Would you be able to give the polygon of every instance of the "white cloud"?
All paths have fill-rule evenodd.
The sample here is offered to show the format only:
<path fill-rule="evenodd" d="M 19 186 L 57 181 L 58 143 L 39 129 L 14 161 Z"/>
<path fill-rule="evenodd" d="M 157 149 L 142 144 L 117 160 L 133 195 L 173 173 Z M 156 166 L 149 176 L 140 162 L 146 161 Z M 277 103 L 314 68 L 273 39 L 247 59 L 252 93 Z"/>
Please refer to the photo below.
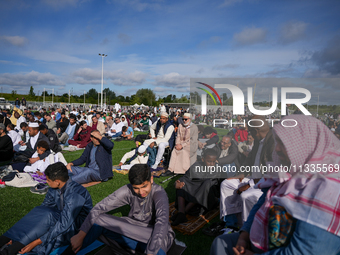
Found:
<path fill-rule="evenodd" d="M 46 50 L 40 50 L 42 51 L 36 50 L 31 50 L 24 53 L 26 56 L 36 60 L 40 60 L 50 62 L 58 62 L 76 64 L 87 64 L 91 62 L 88 60 L 64 54 L 65 53 L 54 52 Z"/>
<path fill-rule="evenodd" d="M 263 28 L 259 28 L 253 27 L 251 28 L 246 28 L 242 31 L 241 32 L 234 35 L 233 37 L 233 41 L 238 45 L 248 45 L 260 43 L 265 42 L 267 34 L 267 31 Z"/>
<path fill-rule="evenodd" d="M 3 60 L 0 60 L 0 64 L 13 65 L 23 66 L 27 66 L 28 65 L 23 63 L 17 62 Z"/>
<path fill-rule="evenodd" d="M 72 7 L 76 7 L 78 3 L 85 2 L 85 0 L 80 1 L 78 0 L 46 0 L 42 0 L 43 3 L 52 7 L 57 10 L 61 9 L 62 8 L 72 6 Z"/>
<path fill-rule="evenodd" d="M 158 76 L 155 77 L 156 84 L 160 86 L 171 86 L 182 87 L 189 86 L 189 77 L 182 75 L 181 75 L 178 73 L 173 72 L 171 73 L 170 73 Z"/>
<path fill-rule="evenodd" d="M 305 38 L 306 34 L 307 33 L 305 33 L 308 26 L 308 24 L 304 22 L 300 21 L 290 21 L 282 26 L 280 32 L 280 36 L 279 41 L 284 44 L 286 44 L 294 42 L 302 39 Z"/>
<path fill-rule="evenodd" d="M 0 84 L 2 85 L 19 86 L 26 86 L 47 85 L 60 86 L 64 86 L 65 84 L 60 78 L 50 73 L 41 73 L 34 71 L 32 71 L 28 73 L 4 73 L 0 74 Z"/>
<path fill-rule="evenodd" d="M 20 36 L 0 36 L 0 41 L 2 41 L 8 44 L 15 46 L 21 47 L 25 45 L 28 41 L 27 38 Z"/>
<path fill-rule="evenodd" d="M 111 83 L 115 85 L 128 86 L 128 85 L 132 86 L 137 85 L 144 83 L 147 77 L 147 74 L 140 71 L 136 71 L 128 73 L 124 70 L 119 70 L 115 71 L 104 71 L 104 81 L 106 84 L 109 79 Z M 74 71 L 71 76 L 70 82 L 74 82 L 80 84 L 101 84 L 101 70 L 96 70 L 88 68 L 84 68 Z"/>

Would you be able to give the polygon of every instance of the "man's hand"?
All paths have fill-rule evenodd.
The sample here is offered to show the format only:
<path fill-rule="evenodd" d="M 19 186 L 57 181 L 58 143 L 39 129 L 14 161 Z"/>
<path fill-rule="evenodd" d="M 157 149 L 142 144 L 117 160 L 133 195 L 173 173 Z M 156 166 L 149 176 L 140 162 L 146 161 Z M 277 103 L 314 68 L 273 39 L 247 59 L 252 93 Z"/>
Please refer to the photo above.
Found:
<path fill-rule="evenodd" d="M 58 128 L 56 133 L 58 134 L 62 133 L 61 132 L 60 128 Z"/>
<path fill-rule="evenodd" d="M 236 249 L 238 248 L 233 247 L 234 254 L 237 255 L 242 255 L 240 254 L 247 255 L 253 255 L 254 253 L 247 249 L 246 249 L 242 252 L 240 252 Z"/>
<path fill-rule="evenodd" d="M 250 244 L 249 233 L 243 231 L 239 236 L 236 246 L 236 247 L 233 248 L 235 254 L 247 254 L 249 253 L 245 253 L 250 250 Z M 253 254 L 252 252 L 251 254 Z"/>
<path fill-rule="evenodd" d="M 250 185 L 248 184 L 243 186 L 239 188 L 238 187 L 237 193 L 240 194 L 245 191 L 249 189 L 250 187 Z"/>
<path fill-rule="evenodd" d="M 113 133 L 116 133 L 116 130 L 114 129 L 110 131 Z"/>
<path fill-rule="evenodd" d="M 152 149 L 154 147 L 156 143 L 154 142 L 153 142 L 148 146 Z"/>
<path fill-rule="evenodd" d="M 23 146 L 26 144 L 22 141 L 19 141 L 19 143 L 22 147 Z"/>
<path fill-rule="evenodd" d="M 68 170 L 72 172 L 72 170 L 71 166 L 73 166 L 73 163 L 71 162 L 67 164 L 66 167 Z"/>
<path fill-rule="evenodd" d="M 79 134 L 82 130 L 82 128 L 80 127 L 77 132 Z"/>
<path fill-rule="evenodd" d="M 80 144 L 79 145 L 78 143 L 77 148 L 80 148 Z"/>
<path fill-rule="evenodd" d="M 120 167 L 124 164 L 121 162 L 117 165 Z"/>
<path fill-rule="evenodd" d="M 179 150 L 183 149 L 183 146 L 179 144 L 178 143 L 175 147 L 176 150 Z"/>
<path fill-rule="evenodd" d="M 100 141 L 102 138 L 101 134 L 98 132 L 93 132 L 91 135 L 95 138 Z"/>
<path fill-rule="evenodd" d="M 180 181 L 181 180 L 177 180 L 175 183 L 175 188 L 178 189 L 182 189 L 185 185 L 185 183 Z"/>
<path fill-rule="evenodd" d="M 21 254 L 23 254 L 29 252 L 37 246 L 43 243 L 42 242 L 40 239 L 36 239 L 36 240 L 27 245 L 18 252 Z"/>
<path fill-rule="evenodd" d="M 37 158 L 31 158 L 29 159 L 29 163 L 32 164 L 39 160 L 39 157 L 35 157 Z"/>
<path fill-rule="evenodd" d="M 80 230 L 78 234 L 72 237 L 70 240 L 73 252 L 76 253 L 81 249 L 83 243 L 84 237 L 85 239 L 86 233 L 84 231 Z"/>

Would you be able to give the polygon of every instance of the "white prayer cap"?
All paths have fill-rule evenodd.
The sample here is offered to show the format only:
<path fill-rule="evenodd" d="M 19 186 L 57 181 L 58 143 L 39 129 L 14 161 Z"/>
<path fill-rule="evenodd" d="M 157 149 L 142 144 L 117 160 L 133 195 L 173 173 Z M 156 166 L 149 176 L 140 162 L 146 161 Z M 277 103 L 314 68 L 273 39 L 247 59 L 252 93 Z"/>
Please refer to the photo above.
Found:
<path fill-rule="evenodd" d="M 192 117 L 190 113 L 186 113 L 182 116 L 185 117 L 190 118 L 191 120 Z"/>
<path fill-rule="evenodd" d="M 162 112 L 161 111 L 160 116 L 163 116 L 168 117 L 169 116 L 167 112 Z"/>
<path fill-rule="evenodd" d="M 36 122 L 30 122 L 28 126 L 30 127 L 37 128 L 39 127 L 39 124 Z"/>
<path fill-rule="evenodd" d="M 146 146 L 142 145 L 138 148 L 138 153 L 144 153 L 146 150 Z"/>

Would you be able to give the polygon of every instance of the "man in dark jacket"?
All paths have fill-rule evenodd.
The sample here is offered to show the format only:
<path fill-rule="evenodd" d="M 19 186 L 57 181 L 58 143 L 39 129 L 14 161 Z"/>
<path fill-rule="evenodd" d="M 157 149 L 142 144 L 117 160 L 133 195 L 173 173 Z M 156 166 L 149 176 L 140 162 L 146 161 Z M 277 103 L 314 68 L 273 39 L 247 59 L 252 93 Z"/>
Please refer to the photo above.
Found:
<path fill-rule="evenodd" d="M 50 145 L 49 146 L 52 151 L 56 153 L 61 151 L 62 150 L 59 144 L 58 138 L 54 131 L 52 129 L 48 129 L 46 125 L 42 123 L 39 127 L 39 131 L 47 137 L 50 143 Z"/>
<path fill-rule="evenodd" d="M 72 180 L 80 184 L 96 181 L 105 181 L 113 176 L 112 167 L 112 150 L 114 145 L 111 141 L 106 138 L 101 136 L 100 132 L 96 130 L 91 132 L 91 141 L 86 147 L 81 157 L 67 164 L 67 168 L 72 176 Z M 85 167 L 78 167 L 83 164 L 86 163 Z"/>
<path fill-rule="evenodd" d="M 11 139 L 6 133 L 6 129 L 4 124 L 0 123 L 0 162 L 10 160 L 13 156 L 13 144 Z"/>
<path fill-rule="evenodd" d="M 217 162 L 220 166 L 224 166 L 230 164 L 234 164 L 238 170 L 240 166 L 240 165 L 238 161 L 238 154 L 239 154 L 237 145 L 236 144 L 232 139 L 232 137 L 228 136 L 223 136 L 221 142 L 220 142 L 214 147 L 213 148 L 216 152 L 218 156 Z"/>
<path fill-rule="evenodd" d="M 92 208 L 92 200 L 90 194 L 85 188 L 69 179 L 68 172 L 65 166 L 60 161 L 46 168 L 45 173 L 47 178 L 47 182 L 51 188 L 48 191 L 42 204 L 33 209 L 3 235 L 0 238 L 0 247 L 2 247 L 11 241 L 13 242 L 11 246 L 5 248 L 0 254 L 15 255 L 19 252 L 22 254 L 32 251 L 39 255 L 49 254 L 55 249 L 69 244 L 70 238 L 79 231 L 79 229 Z"/>
<path fill-rule="evenodd" d="M 169 223 L 169 204 L 167 194 L 162 187 L 154 183 L 149 167 L 145 164 L 137 164 L 132 166 L 129 172 L 129 184 L 123 186 L 97 204 L 92 210 L 82 225 L 78 234 L 71 238 L 71 246 L 61 255 L 73 254 L 90 244 L 98 238 L 109 246 L 115 241 L 122 246 L 135 250 L 144 254 L 166 254 L 172 245 L 175 235 Z M 107 214 L 105 213 L 125 205 L 130 205 L 130 211 L 128 217 L 119 217 Z M 112 250 L 112 254 L 117 254 L 116 250 Z"/>

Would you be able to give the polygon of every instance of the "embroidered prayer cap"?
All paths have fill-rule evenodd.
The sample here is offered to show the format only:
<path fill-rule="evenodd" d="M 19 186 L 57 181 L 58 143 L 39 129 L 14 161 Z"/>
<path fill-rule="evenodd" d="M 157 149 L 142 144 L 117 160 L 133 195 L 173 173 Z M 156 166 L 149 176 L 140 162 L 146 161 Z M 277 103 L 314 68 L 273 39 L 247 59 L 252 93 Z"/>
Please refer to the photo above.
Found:
<path fill-rule="evenodd" d="M 160 116 L 169 117 L 168 113 L 166 112 L 161 112 Z"/>
<path fill-rule="evenodd" d="M 189 118 L 191 119 L 192 117 L 190 113 L 186 113 L 182 116 L 184 117 Z"/>
<path fill-rule="evenodd" d="M 30 122 L 29 125 L 29 127 L 36 128 L 40 127 L 38 126 L 40 125 L 36 122 Z"/>
<path fill-rule="evenodd" d="M 138 148 L 138 153 L 144 153 L 146 150 L 146 146 L 142 145 Z"/>

